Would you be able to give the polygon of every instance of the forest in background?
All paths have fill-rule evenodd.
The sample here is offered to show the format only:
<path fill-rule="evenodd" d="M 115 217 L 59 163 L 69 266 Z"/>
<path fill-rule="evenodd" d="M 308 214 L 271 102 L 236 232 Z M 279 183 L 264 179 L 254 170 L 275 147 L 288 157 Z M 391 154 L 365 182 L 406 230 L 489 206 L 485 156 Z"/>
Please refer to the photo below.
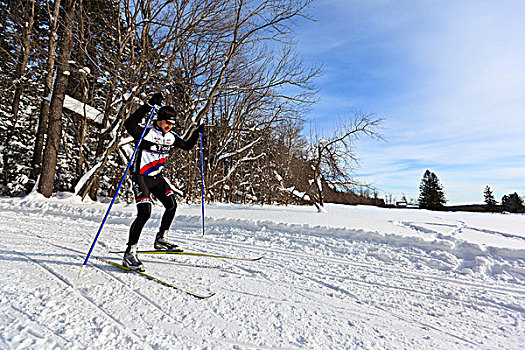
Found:
<path fill-rule="evenodd" d="M 179 126 L 175 131 L 181 136 L 203 121 L 207 127 L 203 136 L 204 174 L 207 201 L 249 203 L 314 204 L 321 211 L 325 202 L 384 205 L 377 193 L 356 182 L 351 174 L 357 160 L 352 143 L 359 137 L 380 137 L 378 130 L 381 121 L 370 114 L 356 112 L 341 121 L 331 133 L 306 133 L 304 115 L 316 98 L 315 79 L 320 73 L 319 67 L 305 66 L 294 50 L 294 23 L 307 18 L 311 0 L 265 1 L 242 0 L 212 1 L 99 0 L 13 1 L 0 0 L 0 149 L 1 195 L 23 196 L 34 188 L 47 197 L 58 191 L 70 191 L 84 198 L 113 196 L 133 151 L 132 140 L 123 128 L 123 121 L 154 92 L 163 91 L 166 103 L 175 107 L 179 115 Z M 188 152 L 174 150 L 163 173 L 182 199 L 191 202 L 200 198 L 200 149 Z M 132 202 L 129 179 L 119 194 L 120 199 Z"/>

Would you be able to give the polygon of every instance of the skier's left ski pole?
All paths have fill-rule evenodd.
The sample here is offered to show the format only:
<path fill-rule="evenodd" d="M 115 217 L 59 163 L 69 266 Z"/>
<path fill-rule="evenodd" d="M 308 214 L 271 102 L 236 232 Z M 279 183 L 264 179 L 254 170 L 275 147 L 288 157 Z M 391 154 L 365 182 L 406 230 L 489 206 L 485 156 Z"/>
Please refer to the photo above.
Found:
<path fill-rule="evenodd" d="M 204 187 L 203 166 L 203 136 L 201 132 L 200 135 L 200 142 L 201 162 L 201 195 L 202 215 L 202 234 L 204 240 L 205 234 L 205 222 L 204 201 Z"/>
<path fill-rule="evenodd" d="M 80 277 L 88 261 L 97 241 L 99 236 L 106 221 L 110 211 L 115 201 L 121 187 L 125 179 L 127 173 L 138 150 L 140 144 L 142 140 L 155 111 L 156 107 L 154 106 L 138 141 L 125 171 L 118 186 L 113 198 L 109 206 L 97 233 L 92 244 L 90 249 L 80 270 L 78 277 Z"/>

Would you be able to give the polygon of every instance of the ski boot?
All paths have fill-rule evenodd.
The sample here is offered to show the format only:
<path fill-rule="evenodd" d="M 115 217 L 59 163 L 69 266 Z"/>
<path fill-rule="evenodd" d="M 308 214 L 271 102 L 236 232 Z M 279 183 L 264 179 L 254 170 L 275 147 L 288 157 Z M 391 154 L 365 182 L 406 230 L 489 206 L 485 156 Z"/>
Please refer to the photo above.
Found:
<path fill-rule="evenodd" d="M 158 250 L 177 252 L 182 252 L 183 250 L 179 248 L 179 246 L 175 244 L 169 243 L 167 240 L 167 234 L 168 230 L 163 230 L 165 231 L 159 231 L 156 236 L 156 238 L 154 243 L 154 247 L 157 251 Z"/>
<path fill-rule="evenodd" d="M 137 245 L 128 245 L 128 247 L 125 252 L 123 258 L 122 265 L 130 269 L 130 270 L 144 272 L 145 270 L 144 266 L 137 256 Z"/>

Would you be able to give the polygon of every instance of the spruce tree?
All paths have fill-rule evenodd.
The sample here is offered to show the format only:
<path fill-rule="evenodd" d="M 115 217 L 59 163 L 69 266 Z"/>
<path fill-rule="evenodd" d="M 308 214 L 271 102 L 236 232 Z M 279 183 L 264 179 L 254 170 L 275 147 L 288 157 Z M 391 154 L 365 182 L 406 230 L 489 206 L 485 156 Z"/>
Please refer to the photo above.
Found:
<path fill-rule="evenodd" d="M 484 194 L 484 201 L 488 210 L 493 211 L 495 210 L 497 203 L 497 202 L 494 197 L 493 193 L 490 187 L 488 185 L 485 187 Z"/>
<path fill-rule="evenodd" d="M 446 203 L 446 201 L 444 192 L 443 187 L 438 178 L 433 172 L 426 170 L 420 184 L 419 206 L 423 209 L 436 210 L 443 210 Z"/>
<path fill-rule="evenodd" d="M 525 208 L 523 199 L 519 197 L 519 196 L 515 191 L 515 193 L 508 195 L 504 195 L 502 198 L 501 205 L 502 203 L 503 210 L 510 212 L 516 213 L 524 211 Z"/>

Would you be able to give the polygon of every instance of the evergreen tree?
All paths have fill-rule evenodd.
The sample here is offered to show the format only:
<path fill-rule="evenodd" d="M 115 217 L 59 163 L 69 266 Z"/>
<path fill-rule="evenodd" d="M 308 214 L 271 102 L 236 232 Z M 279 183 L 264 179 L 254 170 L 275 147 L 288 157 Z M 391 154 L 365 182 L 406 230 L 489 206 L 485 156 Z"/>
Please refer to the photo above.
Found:
<path fill-rule="evenodd" d="M 497 202 L 494 197 L 493 193 L 490 187 L 490 186 L 487 185 L 485 188 L 484 193 L 484 201 L 488 210 L 492 211 L 496 208 Z"/>
<path fill-rule="evenodd" d="M 446 201 L 444 192 L 443 187 L 436 175 L 428 170 L 426 170 L 420 184 L 420 188 L 419 203 L 420 208 L 434 210 L 443 210 L 446 203 Z"/>
<path fill-rule="evenodd" d="M 524 211 L 525 208 L 523 199 L 519 197 L 519 196 L 515 191 L 515 193 L 508 195 L 503 195 L 501 203 L 502 201 L 503 210 L 515 213 Z"/>

